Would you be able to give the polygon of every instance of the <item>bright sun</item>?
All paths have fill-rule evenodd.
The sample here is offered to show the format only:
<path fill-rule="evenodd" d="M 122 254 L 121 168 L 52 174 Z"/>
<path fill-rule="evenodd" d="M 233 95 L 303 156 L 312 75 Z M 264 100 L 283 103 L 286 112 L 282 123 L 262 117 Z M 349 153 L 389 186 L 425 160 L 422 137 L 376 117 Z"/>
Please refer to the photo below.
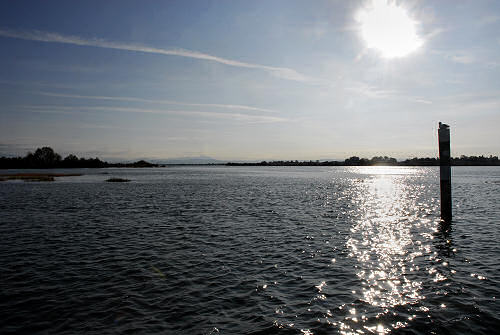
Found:
<path fill-rule="evenodd" d="M 423 40 L 417 35 L 416 28 L 417 22 L 411 18 L 403 7 L 397 6 L 397 4 L 388 0 L 372 0 L 369 4 L 358 12 L 356 18 L 360 25 L 360 33 L 368 48 L 372 48 L 378 50 L 384 58 L 393 58 L 406 56 L 417 49 L 423 44 Z"/>

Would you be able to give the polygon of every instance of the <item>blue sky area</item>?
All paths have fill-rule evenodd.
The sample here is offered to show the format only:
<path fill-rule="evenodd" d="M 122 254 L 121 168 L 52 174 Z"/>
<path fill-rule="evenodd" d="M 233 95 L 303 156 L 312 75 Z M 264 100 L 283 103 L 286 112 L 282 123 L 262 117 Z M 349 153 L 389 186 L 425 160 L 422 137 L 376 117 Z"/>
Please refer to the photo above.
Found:
<path fill-rule="evenodd" d="M 403 10 L 411 20 L 421 46 L 403 56 L 389 58 L 364 38 L 360 13 L 383 1 L 234 1 L 0 1 L 0 155 L 21 155 L 40 146 L 50 146 L 64 155 L 70 153 L 107 159 L 166 158 L 208 156 L 221 160 L 324 159 L 342 159 L 352 155 L 367 157 L 385 155 L 401 158 L 417 156 L 437 156 L 437 132 L 438 120 L 452 125 L 452 155 L 499 155 L 500 146 L 500 1 L 388 1 L 389 5 Z M 376 16 L 377 24 L 384 25 L 387 19 Z"/>

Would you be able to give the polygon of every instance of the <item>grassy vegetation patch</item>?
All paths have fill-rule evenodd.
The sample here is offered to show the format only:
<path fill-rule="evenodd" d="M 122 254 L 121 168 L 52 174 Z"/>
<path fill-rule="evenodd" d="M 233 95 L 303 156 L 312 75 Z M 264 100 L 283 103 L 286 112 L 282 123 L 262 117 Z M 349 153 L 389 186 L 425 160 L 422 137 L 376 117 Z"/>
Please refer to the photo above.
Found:
<path fill-rule="evenodd" d="M 83 174 L 74 174 L 54 173 L 20 173 L 16 174 L 4 174 L 0 175 L 0 181 L 16 180 L 33 181 L 54 181 L 56 176 L 58 177 L 81 176 Z"/>

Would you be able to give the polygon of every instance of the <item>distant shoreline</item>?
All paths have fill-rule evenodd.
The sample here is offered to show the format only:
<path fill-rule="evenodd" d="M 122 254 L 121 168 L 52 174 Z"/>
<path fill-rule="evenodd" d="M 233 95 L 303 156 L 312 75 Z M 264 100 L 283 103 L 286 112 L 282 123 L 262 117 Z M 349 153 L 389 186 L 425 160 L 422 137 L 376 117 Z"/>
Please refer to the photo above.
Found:
<path fill-rule="evenodd" d="M 419 158 L 407 159 L 403 161 L 398 161 L 392 158 L 391 161 L 372 159 L 370 160 L 365 158 L 352 160 L 352 157 L 343 161 L 271 161 L 269 162 L 265 161 L 257 163 L 236 163 L 230 162 L 223 165 L 229 166 L 439 166 L 440 162 L 438 158 Z M 469 157 L 453 158 L 451 160 L 451 166 L 500 166 L 500 162 L 496 156 L 492 157 L 476 156 L 467 156 Z"/>
<path fill-rule="evenodd" d="M 370 159 L 353 156 L 342 161 L 315 161 L 281 160 L 277 161 L 245 162 L 209 163 L 174 163 L 160 164 L 152 163 L 142 160 L 130 163 L 109 163 L 98 158 L 79 158 L 72 154 L 68 155 L 64 159 L 50 147 L 39 148 L 33 153 L 29 153 L 24 157 L 0 157 L 0 169 L 50 169 L 61 168 L 65 169 L 82 168 L 133 168 L 156 167 L 183 166 L 439 166 L 439 158 L 414 158 L 398 161 L 394 158 L 385 156 L 375 156 Z M 451 158 L 451 166 L 500 166 L 500 161 L 497 156 L 488 156 L 464 156 Z"/>

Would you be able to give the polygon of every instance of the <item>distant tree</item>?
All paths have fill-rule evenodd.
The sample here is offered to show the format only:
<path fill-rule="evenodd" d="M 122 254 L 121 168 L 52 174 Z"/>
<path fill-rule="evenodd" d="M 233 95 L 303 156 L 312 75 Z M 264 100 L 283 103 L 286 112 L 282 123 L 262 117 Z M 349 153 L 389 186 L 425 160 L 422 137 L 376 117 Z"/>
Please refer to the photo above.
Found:
<path fill-rule="evenodd" d="M 26 156 L 25 160 L 28 166 L 34 168 L 51 168 L 58 167 L 61 161 L 61 157 L 59 154 L 55 153 L 53 149 L 49 147 L 36 148 L 35 153 L 30 153 Z"/>
<path fill-rule="evenodd" d="M 158 165 L 154 164 L 148 162 L 144 160 L 140 160 L 140 161 L 135 162 L 131 164 L 129 164 L 133 167 L 139 168 L 144 167 L 154 167 Z"/>
<path fill-rule="evenodd" d="M 370 165 L 397 165 L 397 160 L 394 158 L 386 156 L 374 156 L 370 161 Z"/>
<path fill-rule="evenodd" d="M 79 165 L 79 159 L 76 155 L 72 154 L 70 154 L 64 158 L 63 162 L 63 166 L 66 168 L 77 168 Z"/>
<path fill-rule="evenodd" d="M 354 165 L 352 166 L 360 165 L 360 158 L 356 156 L 352 156 L 344 161 L 345 165 Z"/>

